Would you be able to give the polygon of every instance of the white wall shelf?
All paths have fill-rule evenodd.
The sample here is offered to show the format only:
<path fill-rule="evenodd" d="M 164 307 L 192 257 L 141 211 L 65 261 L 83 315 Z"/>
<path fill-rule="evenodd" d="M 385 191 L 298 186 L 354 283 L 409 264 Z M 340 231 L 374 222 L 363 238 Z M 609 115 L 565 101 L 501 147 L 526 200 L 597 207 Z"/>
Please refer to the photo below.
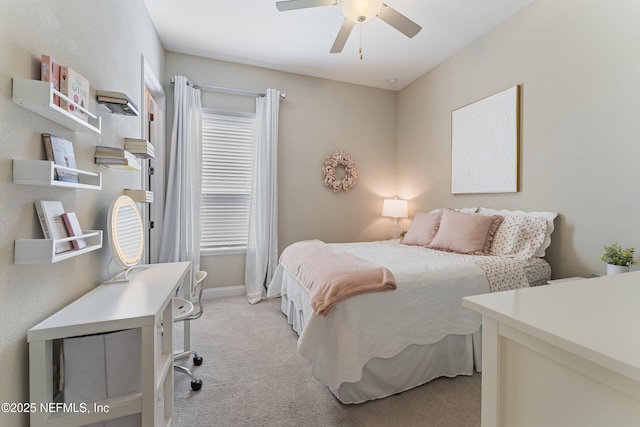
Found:
<path fill-rule="evenodd" d="M 40 264 L 55 263 L 61 261 L 102 248 L 103 234 L 101 230 L 85 230 L 84 234 L 77 236 L 60 239 L 21 239 L 15 241 L 14 256 L 14 264 Z M 77 240 L 80 239 L 85 239 L 87 246 L 78 250 L 71 250 L 59 253 L 55 253 L 56 243 Z"/>
<path fill-rule="evenodd" d="M 13 88 L 12 101 L 20 106 L 76 132 L 93 132 L 99 134 L 101 133 L 101 117 L 97 116 L 83 107 L 74 102 L 53 87 L 52 83 L 44 81 L 19 78 L 13 78 Z M 74 106 L 88 115 L 88 122 L 83 119 L 67 111 L 54 103 L 54 94 L 74 104 Z"/>
<path fill-rule="evenodd" d="M 50 161 L 42 160 L 27 160 L 13 159 L 13 180 L 14 184 L 31 185 L 65 188 L 76 188 L 101 190 L 102 186 L 102 174 L 75 169 L 57 165 Z M 78 173 L 80 183 L 61 181 L 55 179 L 55 170 L 58 169 L 72 171 Z"/>

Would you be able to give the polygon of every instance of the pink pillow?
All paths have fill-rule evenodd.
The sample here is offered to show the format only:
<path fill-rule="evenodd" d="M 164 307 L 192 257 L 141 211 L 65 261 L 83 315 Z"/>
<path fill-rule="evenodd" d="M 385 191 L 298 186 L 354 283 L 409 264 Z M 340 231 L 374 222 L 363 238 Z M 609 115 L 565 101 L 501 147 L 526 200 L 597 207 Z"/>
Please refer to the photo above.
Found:
<path fill-rule="evenodd" d="M 467 254 L 487 255 L 491 247 L 491 243 L 494 235 L 503 220 L 503 216 L 489 216 L 465 213 L 445 208 L 443 210 L 439 228 L 437 233 L 429 245 L 430 248 L 452 252 Z"/>
<path fill-rule="evenodd" d="M 440 222 L 441 214 L 440 212 L 434 213 L 430 213 L 416 212 L 409 228 L 409 229 L 401 241 L 402 244 L 411 245 L 428 246 L 437 232 Z"/>

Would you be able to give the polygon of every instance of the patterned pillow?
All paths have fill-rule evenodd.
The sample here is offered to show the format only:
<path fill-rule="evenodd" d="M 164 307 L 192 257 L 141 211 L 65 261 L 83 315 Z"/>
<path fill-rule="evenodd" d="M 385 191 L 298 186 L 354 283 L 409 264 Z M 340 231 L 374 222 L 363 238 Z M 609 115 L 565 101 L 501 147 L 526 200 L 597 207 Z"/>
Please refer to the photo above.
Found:
<path fill-rule="evenodd" d="M 503 216 L 489 216 L 460 212 L 455 210 L 443 208 L 439 230 L 428 247 L 435 249 L 466 254 L 488 255 L 494 234 L 502 222 Z"/>
<path fill-rule="evenodd" d="M 502 256 L 525 260 L 529 259 L 533 256 L 544 241 L 547 228 L 547 221 L 543 218 L 505 215 L 502 223 L 495 233 L 490 252 L 491 255 Z"/>
<path fill-rule="evenodd" d="M 409 229 L 401 241 L 402 244 L 411 245 L 428 246 L 437 232 L 440 222 L 441 215 L 439 212 L 435 213 L 430 213 L 416 212 L 409 228 Z"/>
<path fill-rule="evenodd" d="M 527 212 L 516 210 L 496 210 L 496 209 L 480 207 L 477 212 L 485 215 L 520 216 L 542 218 L 547 221 L 547 226 L 543 242 L 533 255 L 535 257 L 545 257 L 545 250 L 551 245 L 551 235 L 554 230 L 554 219 L 559 215 L 554 212 L 547 212 L 543 211 L 537 212 Z"/>

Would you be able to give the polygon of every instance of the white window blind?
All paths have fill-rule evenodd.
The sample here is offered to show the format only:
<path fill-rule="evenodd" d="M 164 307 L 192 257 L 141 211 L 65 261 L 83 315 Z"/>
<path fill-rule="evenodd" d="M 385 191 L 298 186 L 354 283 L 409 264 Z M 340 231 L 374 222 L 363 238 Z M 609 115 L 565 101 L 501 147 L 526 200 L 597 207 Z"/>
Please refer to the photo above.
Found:
<path fill-rule="evenodd" d="M 255 116 L 216 113 L 204 111 L 202 118 L 202 160 L 201 225 L 201 250 L 205 253 L 209 250 L 232 249 L 246 249 L 248 235 L 248 227 L 253 166 L 255 131 Z"/>

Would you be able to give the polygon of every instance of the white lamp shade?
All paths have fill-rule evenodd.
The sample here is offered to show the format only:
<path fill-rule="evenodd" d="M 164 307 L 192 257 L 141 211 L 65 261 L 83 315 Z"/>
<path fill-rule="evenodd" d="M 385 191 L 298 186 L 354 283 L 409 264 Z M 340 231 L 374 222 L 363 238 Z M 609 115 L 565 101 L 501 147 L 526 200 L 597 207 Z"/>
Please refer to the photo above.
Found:
<path fill-rule="evenodd" d="M 386 217 L 399 218 L 404 218 L 408 216 L 408 209 L 406 200 L 392 199 L 385 199 L 383 205 L 382 216 Z"/>
<path fill-rule="evenodd" d="M 344 16 L 356 23 L 363 23 L 368 21 L 376 16 L 382 7 L 382 0 L 342 0 L 342 9 Z"/>

